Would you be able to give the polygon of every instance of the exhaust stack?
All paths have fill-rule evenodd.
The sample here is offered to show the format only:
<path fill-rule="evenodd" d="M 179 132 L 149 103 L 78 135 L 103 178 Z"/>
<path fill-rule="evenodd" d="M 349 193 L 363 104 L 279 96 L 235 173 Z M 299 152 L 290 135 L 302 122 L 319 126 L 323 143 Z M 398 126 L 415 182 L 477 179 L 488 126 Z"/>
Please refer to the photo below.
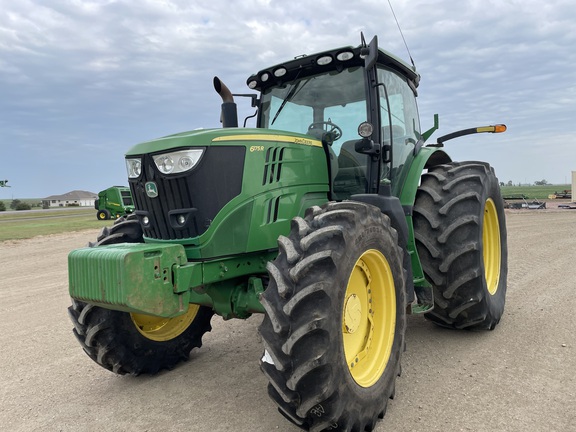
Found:
<path fill-rule="evenodd" d="M 237 107 L 234 101 L 233 96 L 231 92 L 227 87 L 218 77 L 214 77 L 213 81 L 214 87 L 216 91 L 221 97 L 223 102 L 221 106 L 222 107 L 220 120 L 223 128 L 238 127 Z"/>

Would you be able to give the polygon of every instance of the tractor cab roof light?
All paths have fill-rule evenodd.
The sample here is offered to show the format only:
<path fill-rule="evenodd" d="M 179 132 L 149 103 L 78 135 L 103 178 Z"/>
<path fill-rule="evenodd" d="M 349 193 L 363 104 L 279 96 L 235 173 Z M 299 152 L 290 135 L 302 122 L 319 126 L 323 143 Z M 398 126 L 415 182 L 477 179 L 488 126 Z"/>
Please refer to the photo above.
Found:
<path fill-rule="evenodd" d="M 354 55 L 352 51 L 344 51 L 339 53 L 338 53 L 336 57 L 338 61 L 346 61 L 351 59 L 355 56 Z"/>
<path fill-rule="evenodd" d="M 278 77 L 278 78 L 283 76 L 286 75 L 287 71 L 288 70 L 284 67 L 280 67 L 273 71 L 274 76 Z"/>
<path fill-rule="evenodd" d="M 332 56 L 328 55 L 324 55 L 324 56 L 319 57 L 316 61 L 317 64 L 321 66 L 327 65 L 331 63 L 333 60 Z"/>

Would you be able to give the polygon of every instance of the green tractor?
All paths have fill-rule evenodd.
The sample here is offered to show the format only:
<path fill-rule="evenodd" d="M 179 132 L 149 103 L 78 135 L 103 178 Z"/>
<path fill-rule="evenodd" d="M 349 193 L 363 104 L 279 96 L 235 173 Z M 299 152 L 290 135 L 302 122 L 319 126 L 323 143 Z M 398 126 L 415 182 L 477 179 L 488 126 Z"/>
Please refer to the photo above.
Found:
<path fill-rule="evenodd" d="M 130 188 L 122 186 L 112 186 L 100 192 L 99 193 L 94 206 L 97 211 L 96 216 L 98 220 L 102 220 L 117 219 L 134 211 L 134 205 L 131 194 Z"/>
<path fill-rule="evenodd" d="M 74 333 L 87 354 L 102 367 L 119 374 L 153 374 L 187 359 L 192 348 L 200 347 L 214 312 L 226 319 L 265 314 L 259 329 L 264 347 L 259 366 L 269 381 L 268 392 L 283 416 L 305 430 L 371 431 L 393 397 L 405 347 L 406 313 L 420 314 L 442 327 L 492 331 L 503 315 L 507 274 L 507 245 L 504 211 L 497 178 L 487 162 L 453 162 L 442 146 L 448 139 L 472 133 L 505 131 L 504 125 L 468 129 L 438 138 L 435 143 L 425 144 L 439 124 L 422 133 L 415 99 L 420 78 L 414 67 L 378 48 L 376 36 L 371 42 L 300 57 L 260 71 L 247 79 L 247 86 L 260 94 L 250 96 L 257 111 L 257 128 L 239 128 L 233 94 L 217 77 L 213 84 L 223 100 L 221 116 L 223 128 L 180 133 L 136 145 L 125 154 L 129 183 L 136 211 L 104 229 L 92 246 L 72 251 L 69 256 L 70 316 L 74 324 Z"/>

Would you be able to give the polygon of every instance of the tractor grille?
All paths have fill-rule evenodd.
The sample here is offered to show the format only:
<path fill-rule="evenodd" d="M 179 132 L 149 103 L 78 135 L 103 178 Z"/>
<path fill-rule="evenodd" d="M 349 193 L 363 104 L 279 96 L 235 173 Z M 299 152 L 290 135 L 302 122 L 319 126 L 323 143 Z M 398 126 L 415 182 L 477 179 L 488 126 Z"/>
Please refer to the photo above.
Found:
<path fill-rule="evenodd" d="M 265 163 L 263 180 L 262 185 L 269 185 L 279 182 L 281 173 L 282 165 L 285 149 L 284 147 L 272 147 L 267 150 Z"/>
<path fill-rule="evenodd" d="M 231 200 L 241 192 L 245 153 L 245 147 L 208 147 L 205 151 L 198 165 L 192 171 L 181 174 L 171 175 L 161 174 L 156 167 L 150 154 L 143 156 L 142 165 L 143 172 L 139 178 L 130 180 L 130 186 L 136 211 L 146 237 L 165 240 L 185 239 L 199 236 L 207 230 L 216 214 Z M 146 184 L 151 182 L 156 186 L 157 197 L 150 197 L 146 192 Z M 149 225 L 143 223 L 146 217 Z"/>

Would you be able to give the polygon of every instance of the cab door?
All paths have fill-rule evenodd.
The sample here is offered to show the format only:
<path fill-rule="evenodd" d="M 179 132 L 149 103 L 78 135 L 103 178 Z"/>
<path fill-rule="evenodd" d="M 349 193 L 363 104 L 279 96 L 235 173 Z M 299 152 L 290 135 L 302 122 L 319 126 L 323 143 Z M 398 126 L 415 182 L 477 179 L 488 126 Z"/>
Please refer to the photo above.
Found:
<path fill-rule="evenodd" d="M 406 79 L 393 71 L 379 66 L 378 70 L 380 114 L 382 133 L 382 145 L 391 147 L 389 161 L 383 160 L 381 183 L 391 183 L 393 195 L 398 196 L 400 189 L 414 157 L 417 143 L 420 138 L 420 128 L 418 112 L 414 92 L 408 84 Z"/>

